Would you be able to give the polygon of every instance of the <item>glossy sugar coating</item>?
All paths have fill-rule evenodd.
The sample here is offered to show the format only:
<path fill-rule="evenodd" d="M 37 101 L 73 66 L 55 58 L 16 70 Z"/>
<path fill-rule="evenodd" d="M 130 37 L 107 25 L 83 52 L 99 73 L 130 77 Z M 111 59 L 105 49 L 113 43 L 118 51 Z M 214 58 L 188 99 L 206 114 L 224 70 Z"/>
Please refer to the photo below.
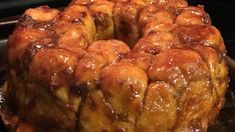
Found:
<path fill-rule="evenodd" d="M 195 6 L 188 6 L 185 0 L 74 0 L 63 11 L 43 6 L 26 10 L 19 20 L 15 30 L 8 40 L 7 49 L 8 72 L 5 92 L 6 104 L 2 112 L 5 121 L 9 123 L 12 131 L 37 132 L 53 131 L 58 132 L 73 132 L 77 131 L 92 132 L 115 132 L 119 131 L 136 132 L 162 132 L 169 131 L 176 132 L 199 131 L 206 131 L 209 125 L 213 123 L 224 103 L 224 97 L 228 83 L 228 70 L 225 59 L 226 49 L 219 30 L 211 24 L 211 20 L 201 5 Z"/>

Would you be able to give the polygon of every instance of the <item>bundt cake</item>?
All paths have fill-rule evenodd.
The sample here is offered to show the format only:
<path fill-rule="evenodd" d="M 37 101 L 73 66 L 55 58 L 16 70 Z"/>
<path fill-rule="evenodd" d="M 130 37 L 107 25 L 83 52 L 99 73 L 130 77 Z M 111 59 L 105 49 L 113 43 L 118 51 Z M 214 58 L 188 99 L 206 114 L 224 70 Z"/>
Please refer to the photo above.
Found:
<path fill-rule="evenodd" d="M 5 103 L 1 111 L 2 118 L 11 131 L 22 132 L 144 132 L 204 132 L 214 121 L 225 101 L 224 97 L 228 83 L 228 70 L 225 58 L 226 50 L 223 40 L 219 31 L 216 27 L 212 26 L 210 18 L 201 5 L 195 6 L 189 6 L 185 0 L 73 0 L 63 11 L 43 6 L 26 10 L 19 20 L 14 31 L 9 37 L 6 50 L 8 69 L 7 78 L 4 87 L 4 93 Z"/>

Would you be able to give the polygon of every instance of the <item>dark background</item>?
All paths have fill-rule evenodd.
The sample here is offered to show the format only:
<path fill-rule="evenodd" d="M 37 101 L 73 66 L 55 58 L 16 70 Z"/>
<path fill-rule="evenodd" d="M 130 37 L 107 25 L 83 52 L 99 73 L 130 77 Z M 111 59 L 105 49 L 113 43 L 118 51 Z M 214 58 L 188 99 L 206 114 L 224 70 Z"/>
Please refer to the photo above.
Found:
<path fill-rule="evenodd" d="M 200 4 L 205 6 L 205 9 L 209 14 L 212 20 L 213 25 L 217 27 L 220 30 L 223 37 L 225 41 L 226 46 L 228 51 L 228 55 L 233 58 L 235 59 L 235 36 L 235 1 L 233 0 L 188 0 L 189 3 L 195 5 Z"/>
<path fill-rule="evenodd" d="M 209 13 L 212 20 L 213 25 L 217 27 L 220 30 L 225 42 L 227 48 L 228 54 L 230 57 L 235 59 L 235 4 L 234 0 L 188 0 L 190 5 L 195 5 L 199 4 L 205 6 L 205 10 Z M 14 24 L 1 24 L 1 22 L 7 20 L 4 18 L 8 17 L 22 14 L 27 8 L 32 8 L 41 5 L 48 5 L 51 7 L 62 7 L 67 5 L 71 1 L 67 0 L 0 0 L 0 85 L 3 81 L 3 77 L 5 74 L 5 70 L 2 66 L 4 61 L 3 62 L 4 54 L 4 49 L 7 37 L 12 31 L 14 27 Z M 224 108 L 221 112 L 218 118 L 218 122 L 212 127 L 207 131 L 212 132 L 235 132 L 235 103 L 234 87 L 235 82 L 231 81 L 229 89 L 227 93 L 227 100 Z M 6 132 L 6 130 L 2 124 L 1 119 L 0 118 L 0 132 Z"/>
<path fill-rule="evenodd" d="M 188 0 L 188 2 L 192 5 L 196 5 L 198 4 L 205 5 L 205 10 L 209 13 L 212 20 L 213 24 L 214 25 L 220 30 L 228 48 L 228 52 L 230 56 L 234 58 L 235 54 L 235 53 L 229 51 L 235 48 L 229 44 L 235 42 L 235 26 L 232 24 L 235 24 L 235 4 L 234 0 Z M 0 0 L 0 19 L 11 16 L 22 14 L 26 9 L 31 7 L 32 8 L 41 5 L 48 5 L 51 7 L 60 7 L 65 6 L 71 1 L 69 0 Z M 9 28 L 12 29 L 14 25 L 7 26 L 9 27 L 0 27 L 0 40 L 6 38 L 9 33 Z"/>
<path fill-rule="evenodd" d="M 32 8 L 41 5 L 45 5 L 45 4 L 50 6 L 51 7 L 59 7 L 67 5 L 70 1 L 71 0 L 0 0 L 0 18 L 2 18 L 14 15 L 21 14 L 28 8 Z"/>

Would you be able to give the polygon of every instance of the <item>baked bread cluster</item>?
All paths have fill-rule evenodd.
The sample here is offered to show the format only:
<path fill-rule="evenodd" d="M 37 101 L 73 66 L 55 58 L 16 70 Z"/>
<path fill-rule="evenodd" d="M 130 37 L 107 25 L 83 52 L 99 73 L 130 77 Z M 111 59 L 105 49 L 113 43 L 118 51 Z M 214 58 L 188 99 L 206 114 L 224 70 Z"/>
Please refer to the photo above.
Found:
<path fill-rule="evenodd" d="M 29 9 L 22 15 L 13 33 L 9 38 L 6 49 L 7 55 L 8 73 L 4 90 L 5 104 L 1 112 L 2 118 L 12 131 L 23 132 L 144 132 L 175 132 L 206 131 L 209 125 L 211 125 L 222 107 L 225 99 L 225 94 L 228 83 L 228 70 L 225 59 L 226 49 L 219 30 L 211 24 L 209 16 L 201 5 L 195 6 L 189 6 L 185 0 L 74 0 L 64 10 L 53 9 L 45 6 Z"/>

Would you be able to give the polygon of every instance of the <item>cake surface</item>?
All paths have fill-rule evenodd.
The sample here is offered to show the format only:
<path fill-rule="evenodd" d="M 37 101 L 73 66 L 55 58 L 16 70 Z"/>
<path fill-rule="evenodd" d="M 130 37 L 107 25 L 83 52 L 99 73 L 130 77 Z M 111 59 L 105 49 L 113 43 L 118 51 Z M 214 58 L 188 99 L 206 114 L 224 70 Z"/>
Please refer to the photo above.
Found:
<path fill-rule="evenodd" d="M 18 132 L 75 132 L 79 131 L 87 132 L 167 132 L 206 131 L 216 118 L 225 101 L 225 94 L 228 84 L 228 70 L 225 58 L 226 50 L 222 37 L 218 29 L 211 24 L 210 18 L 201 5 L 195 6 L 190 6 L 183 0 L 74 0 L 63 11 L 43 6 L 26 10 L 20 19 L 13 33 L 9 37 L 6 50 L 8 69 L 7 78 L 4 89 L 5 104 L 1 112 L 2 117 L 10 130 Z"/>

